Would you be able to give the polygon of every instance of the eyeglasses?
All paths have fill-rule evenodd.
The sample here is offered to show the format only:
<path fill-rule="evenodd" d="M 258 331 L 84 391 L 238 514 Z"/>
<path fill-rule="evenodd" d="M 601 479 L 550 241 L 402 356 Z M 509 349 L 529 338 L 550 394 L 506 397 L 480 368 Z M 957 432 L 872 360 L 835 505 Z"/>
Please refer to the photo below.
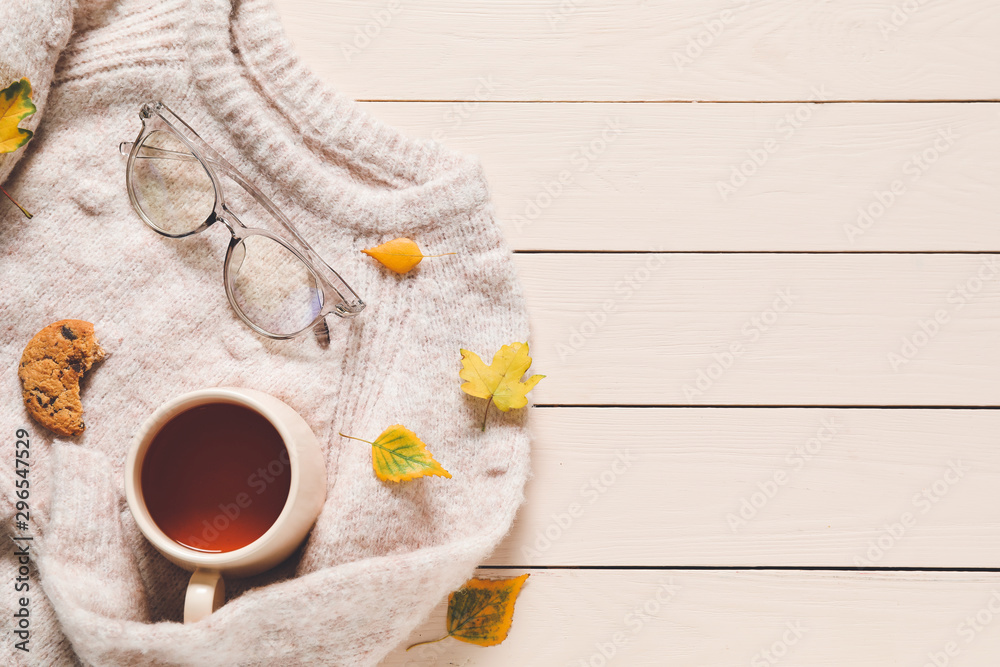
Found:
<path fill-rule="evenodd" d="M 230 230 L 231 238 L 224 262 L 224 289 L 235 312 L 256 332 L 275 339 L 288 339 L 309 331 L 326 332 L 325 316 L 353 317 L 363 310 L 366 304 L 312 248 L 271 201 L 162 102 L 145 104 L 139 113 L 143 126 L 136 140 L 120 144 L 119 151 L 127 156 L 126 185 L 132 206 L 145 223 L 164 236 L 178 239 L 204 231 L 219 220 Z M 299 246 L 257 225 L 277 220 Z M 235 211 L 254 226 L 245 225 Z"/>

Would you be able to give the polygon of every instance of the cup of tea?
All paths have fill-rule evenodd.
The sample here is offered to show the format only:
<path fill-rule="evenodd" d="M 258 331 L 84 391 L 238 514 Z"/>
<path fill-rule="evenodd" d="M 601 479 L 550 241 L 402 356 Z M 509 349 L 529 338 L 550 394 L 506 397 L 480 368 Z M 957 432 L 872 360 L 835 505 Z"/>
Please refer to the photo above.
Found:
<path fill-rule="evenodd" d="M 226 594 L 222 575 L 249 576 L 267 570 L 284 560 L 301 544 L 319 514 L 326 495 L 325 463 L 318 441 L 302 417 L 284 402 L 263 392 L 244 388 L 222 387 L 195 391 L 176 397 L 158 408 L 139 429 L 128 453 L 124 477 L 127 502 L 140 530 L 156 549 L 174 564 L 193 572 L 185 597 L 184 623 L 196 622 L 222 606 Z"/>

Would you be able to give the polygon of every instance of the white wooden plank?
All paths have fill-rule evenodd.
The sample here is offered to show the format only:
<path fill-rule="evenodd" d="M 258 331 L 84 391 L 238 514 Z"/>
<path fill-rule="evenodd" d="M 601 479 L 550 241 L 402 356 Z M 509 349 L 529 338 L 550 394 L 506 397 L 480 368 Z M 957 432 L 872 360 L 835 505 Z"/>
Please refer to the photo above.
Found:
<path fill-rule="evenodd" d="M 432 138 L 481 157 L 488 174 L 497 211 L 509 241 L 516 249 L 742 251 L 1000 250 L 1000 225 L 995 223 L 1000 198 L 995 179 L 1000 170 L 1000 104 L 736 104 L 714 105 L 634 104 L 367 103 L 373 114 L 413 135 Z"/>
<path fill-rule="evenodd" d="M 537 408 L 531 414 L 533 475 L 513 530 L 488 562 L 496 566 L 749 566 L 995 568 L 1000 547 L 1000 521 L 992 503 L 986 501 L 1000 485 L 1000 410 L 953 410 L 690 408 Z"/>
<path fill-rule="evenodd" d="M 601 4 L 584 0 L 541 0 L 514 2 L 507 0 L 442 0 L 418 3 L 405 0 L 354 0 L 338 2 L 276 1 L 288 33 L 305 60 L 322 76 L 358 99 L 473 99 L 481 76 L 497 81 L 497 100 L 794 100 L 807 99 L 813 86 L 825 85 L 837 99 L 979 99 L 1000 97 L 1000 44 L 994 37 L 1000 30 L 1000 8 L 990 0 L 955 0 L 951 2 L 843 0 L 835 2 L 803 2 L 792 0 L 680 0 L 653 3 L 642 0 Z"/>
<path fill-rule="evenodd" d="M 570 667 L 610 665 L 737 666 L 808 665 L 812 667 L 956 665 L 993 665 L 1000 650 L 1000 573 L 845 573 L 815 572 L 528 570 L 532 574 L 520 592 L 509 637 L 500 646 L 485 648 L 449 640 L 404 651 L 408 644 L 444 636 L 446 607 L 444 603 L 384 662 L 382 667 L 460 665 L 486 667 L 520 665 L 565 665 Z M 485 571 L 479 576 L 511 576 L 522 571 Z"/>
<path fill-rule="evenodd" d="M 917 405 L 1000 405 L 1000 347 L 995 344 L 1000 320 L 1000 258 L 996 255 L 828 254 L 539 254 L 516 256 L 532 317 L 534 369 L 549 376 L 533 391 L 536 404 Z"/>

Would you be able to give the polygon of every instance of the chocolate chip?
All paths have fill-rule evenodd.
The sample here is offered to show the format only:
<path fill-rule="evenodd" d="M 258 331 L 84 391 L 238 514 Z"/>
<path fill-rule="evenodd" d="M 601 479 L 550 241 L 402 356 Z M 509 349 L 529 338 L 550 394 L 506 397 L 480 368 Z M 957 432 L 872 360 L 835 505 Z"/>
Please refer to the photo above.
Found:
<path fill-rule="evenodd" d="M 49 396 L 44 393 L 37 390 L 33 390 L 34 399 L 40 407 L 49 407 L 53 405 L 59 397 L 57 396 Z"/>
<path fill-rule="evenodd" d="M 64 325 L 61 328 L 61 333 L 63 337 L 69 340 L 76 340 L 78 337 L 68 326 Z"/>

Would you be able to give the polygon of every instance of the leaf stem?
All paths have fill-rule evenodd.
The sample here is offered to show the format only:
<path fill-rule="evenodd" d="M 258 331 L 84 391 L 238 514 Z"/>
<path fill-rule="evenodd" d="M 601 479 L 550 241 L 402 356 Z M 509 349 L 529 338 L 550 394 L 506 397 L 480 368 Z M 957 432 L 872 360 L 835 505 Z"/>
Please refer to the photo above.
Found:
<path fill-rule="evenodd" d="M 356 440 L 367 443 L 368 444 L 376 447 L 375 443 L 359 438 L 352 436 L 351 436 L 338 432 L 339 435 L 343 437 Z"/>
<path fill-rule="evenodd" d="M 448 634 L 438 639 L 420 642 L 410 645 L 412 646 L 407 647 L 406 652 L 413 648 L 418 646 L 430 644 L 442 641 L 452 635 Z"/>
<path fill-rule="evenodd" d="M 453 252 L 431 255 L 425 255 L 421 253 L 393 253 L 378 251 L 377 254 L 388 257 L 408 257 L 431 258 L 440 257 L 459 254 L 457 252 Z"/>
<path fill-rule="evenodd" d="M 34 216 L 29 212 L 15 200 L 11 196 L 1 185 L 0 190 L 14 205 L 18 207 L 25 216 L 30 219 Z"/>
<path fill-rule="evenodd" d="M 485 433 L 485 427 L 486 427 L 490 404 L 492 403 L 492 399 L 487 399 L 486 405 L 486 409 L 484 413 L 484 416 L 481 431 Z"/>

